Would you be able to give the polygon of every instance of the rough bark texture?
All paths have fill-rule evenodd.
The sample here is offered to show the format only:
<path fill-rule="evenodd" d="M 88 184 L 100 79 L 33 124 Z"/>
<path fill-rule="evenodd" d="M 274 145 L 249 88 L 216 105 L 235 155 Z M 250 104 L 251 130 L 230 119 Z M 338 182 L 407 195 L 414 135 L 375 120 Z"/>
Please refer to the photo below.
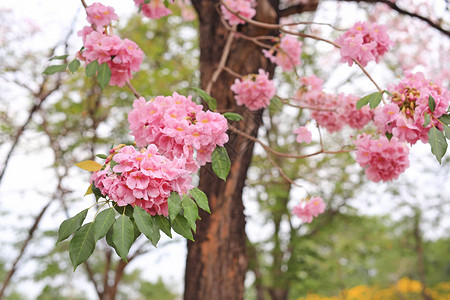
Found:
<path fill-rule="evenodd" d="M 226 182 L 216 178 L 209 165 L 201 169 L 199 188 L 205 192 L 208 196 L 212 214 L 201 213 L 201 220 L 197 225 L 197 233 L 195 237 L 195 243 L 188 242 L 188 253 L 186 267 L 184 300 L 218 299 L 243 299 L 244 291 L 244 281 L 248 263 L 246 252 L 245 217 L 243 212 L 242 193 L 253 150 L 253 143 L 230 132 L 230 141 L 226 146 L 232 163 L 231 170 Z M 201 85 L 204 90 L 217 67 L 229 32 L 221 22 L 217 9 L 218 1 L 197 0 L 193 2 L 199 16 L 200 24 L 200 59 Z M 217 99 L 219 110 L 232 109 L 238 111 L 246 120 L 235 125 L 241 130 L 253 136 L 257 135 L 258 128 L 261 124 L 262 111 L 250 112 L 242 107 L 237 109 L 230 87 L 236 78 L 223 71 L 211 91 L 211 95 Z M 238 73 L 242 74 L 257 73 L 259 67 L 273 72 L 273 68 L 263 56 L 259 47 L 243 39 L 238 39 L 233 42 L 226 66 Z M 271 23 L 276 23 L 276 14 L 267 1 L 258 1 L 258 12 L 255 19 Z M 251 36 L 272 34 L 271 32 L 248 26 L 241 26 L 237 29 Z"/>

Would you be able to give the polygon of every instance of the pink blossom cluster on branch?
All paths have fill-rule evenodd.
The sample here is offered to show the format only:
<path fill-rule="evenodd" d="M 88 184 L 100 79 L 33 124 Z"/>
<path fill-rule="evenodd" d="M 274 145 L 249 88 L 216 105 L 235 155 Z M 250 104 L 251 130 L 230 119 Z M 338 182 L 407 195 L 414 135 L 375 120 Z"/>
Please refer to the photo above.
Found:
<path fill-rule="evenodd" d="M 231 87 L 231 89 L 235 94 L 235 98 L 238 105 L 244 105 L 250 110 L 254 111 L 263 108 L 267 107 L 270 103 L 271 98 L 275 96 L 276 90 L 273 81 L 269 79 L 269 74 L 262 69 L 259 69 L 258 74 L 251 74 L 246 76 L 241 79 L 236 79 L 234 83 Z"/>
<path fill-rule="evenodd" d="M 113 7 L 109 6 L 105 6 L 100 3 L 93 3 L 92 5 L 86 8 L 87 17 L 87 21 L 91 24 L 97 27 L 102 27 L 110 25 L 112 21 L 114 21 L 118 20 L 118 16 L 115 12 Z"/>
<path fill-rule="evenodd" d="M 302 42 L 296 38 L 288 35 L 285 35 L 281 37 L 280 43 L 276 44 L 272 49 L 268 50 L 264 49 L 262 50 L 265 56 L 265 57 L 269 58 L 271 62 L 276 64 L 281 67 L 284 71 L 290 71 L 296 66 L 301 64 L 301 51 Z M 275 51 L 277 53 L 274 55 Z"/>
<path fill-rule="evenodd" d="M 154 145 L 150 145 L 146 148 L 141 148 L 140 152 L 134 146 L 126 146 L 118 150 L 112 149 L 112 159 L 102 171 L 93 172 L 91 179 L 96 188 L 100 189 L 101 193 L 117 203 L 118 206 L 135 205 L 139 206 L 152 215 L 168 215 L 168 207 L 167 200 L 171 192 L 175 191 L 181 194 L 186 192 L 192 188 L 191 183 L 191 173 L 185 167 L 186 162 L 184 158 L 177 158 L 169 159 L 165 156 L 158 154 L 158 148 Z M 112 167 L 112 161 L 117 164 Z"/>
<path fill-rule="evenodd" d="M 335 95 L 325 93 L 322 89 L 323 80 L 313 75 L 308 77 L 302 77 L 301 82 L 305 85 L 298 90 L 294 98 L 294 100 L 310 109 L 311 113 L 311 118 L 315 120 L 319 126 L 325 128 L 330 132 L 336 132 L 342 129 L 345 125 L 349 125 L 351 128 L 358 129 L 362 129 L 367 123 L 371 121 L 373 114 L 371 110 L 367 107 L 357 110 L 356 105 L 358 98 L 352 95 L 339 94 Z"/>
<path fill-rule="evenodd" d="M 221 114 L 202 110 L 203 106 L 198 105 L 191 101 L 191 96 L 187 97 L 174 93 L 169 97 L 159 96 L 147 102 L 144 98 L 136 99 L 133 105 L 133 110 L 129 113 L 128 117 L 131 133 L 134 137 L 138 146 L 145 146 L 148 144 L 156 144 L 161 153 L 171 159 L 175 157 L 184 157 L 186 160 L 186 168 L 192 172 L 197 171 L 198 167 L 203 165 L 211 161 L 211 154 L 217 146 L 223 146 L 228 140 L 228 136 L 226 133 L 228 126 L 227 121 Z M 194 158 L 194 149 L 196 153 Z"/>
<path fill-rule="evenodd" d="M 400 174 L 404 172 L 409 166 L 409 158 L 408 160 L 409 149 L 407 145 L 394 137 L 389 140 L 384 136 L 382 136 L 378 139 L 373 139 L 371 135 L 363 134 L 357 137 L 355 144 L 357 147 L 356 156 L 357 154 L 356 160 L 361 166 L 365 168 L 365 173 L 368 179 L 375 182 L 384 181 L 382 182 L 393 180 L 398 178 Z"/>
<path fill-rule="evenodd" d="M 386 52 L 387 52 L 392 44 L 384 26 L 375 23 L 361 22 L 357 22 L 354 26 L 347 31 L 336 40 L 336 44 L 340 45 L 341 61 L 346 62 L 351 66 L 355 60 L 359 61 L 364 67 L 369 62 L 374 60 L 378 62 L 380 57 Z"/>
<path fill-rule="evenodd" d="M 246 18 L 250 19 L 254 17 L 256 13 L 255 7 L 257 2 L 254 0 L 224 0 L 223 2 L 233 11 Z M 232 13 L 223 5 L 220 6 L 223 17 L 227 20 L 230 25 L 236 25 L 245 23 L 245 21 L 241 19 Z"/>
<path fill-rule="evenodd" d="M 425 143 L 428 142 L 428 132 L 433 126 L 442 131 L 442 125 L 438 118 L 445 114 L 450 102 L 450 92 L 439 84 L 431 82 L 425 78 L 424 73 L 407 73 L 404 79 L 402 79 L 398 85 L 391 85 L 388 89 L 392 95 L 390 104 L 376 110 L 375 122 L 382 133 L 386 132 L 391 133 L 400 140 L 413 144 L 420 140 Z M 425 114 L 430 115 L 430 122 L 425 127 Z M 432 103 L 430 108 L 430 96 L 433 98 Z"/>
<path fill-rule="evenodd" d="M 86 9 L 88 13 L 88 20 L 92 19 L 96 28 L 86 26 L 77 34 L 82 37 L 84 49 L 78 53 L 79 58 L 88 64 L 97 60 L 99 65 L 107 63 L 111 71 L 111 76 L 110 85 L 124 86 L 126 82 L 132 78 L 132 72 L 139 71 L 143 57 L 143 53 L 136 43 L 127 39 L 122 40 L 121 38 L 115 35 L 108 34 L 108 31 L 95 24 L 104 24 L 104 21 L 112 19 L 110 16 L 115 14 L 113 9 L 109 7 L 108 8 L 99 3 L 95 3 Z M 94 17 L 99 15 L 104 17 L 104 19 L 98 19 Z M 93 10 L 89 9 L 95 5 Z M 109 12 L 105 16 L 105 12 Z"/>
<path fill-rule="evenodd" d="M 172 14 L 171 10 L 167 8 L 162 0 L 150 0 L 150 2 L 145 4 L 145 0 L 134 0 L 136 6 L 140 8 L 144 16 L 149 18 L 152 19 L 158 19 L 165 16 Z"/>
<path fill-rule="evenodd" d="M 296 215 L 298 217 L 305 223 L 311 223 L 314 217 L 318 217 L 318 215 L 323 213 L 325 210 L 326 205 L 321 197 L 314 197 L 304 202 L 303 201 L 296 206 L 292 209 L 292 214 Z"/>

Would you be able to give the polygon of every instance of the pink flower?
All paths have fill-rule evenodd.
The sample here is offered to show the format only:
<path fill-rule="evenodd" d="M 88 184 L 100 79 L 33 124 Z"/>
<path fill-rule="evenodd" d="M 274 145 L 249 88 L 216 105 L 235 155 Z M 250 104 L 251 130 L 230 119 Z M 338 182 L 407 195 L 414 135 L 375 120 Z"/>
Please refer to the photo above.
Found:
<path fill-rule="evenodd" d="M 172 191 L 182 194 L 186 193 L 191 187 L 191 179 L 192 173 L 186 169 L 185 158 L 179 158 L 170 159 L 159 154 L 156 145 L 150 145 L 146 148 L 142 148 L 139 152 L 135 147 L 127 146 L 114 150 L 112 160 L 116 164 L 111 171 L 111 162 L 107 164 L 103 170 L 97 172 L 93 172 L 91 179 L 95 187 L 99 188 L 103 195 L 107 196 L 119 206 L 134 205 L 140 206 L 152 215 L 161 214 L 167 217 L 168 213 L 167 199 Z"/>
<path fill-rule="evenodd" d="M 111 71 L 111 76 L 110 85 L 115 85 L 122 86 L 132 78 L 132 72 L 139 71 L 143 56 L 143 52 L 137 45 L 137 44 L 127 39 L 123 40 L 117 36 L 104 34 L 104 33 L 92 30 L 91 30 L 86 27 L 77 34 L 82 35 L 84 42 L 84 50 L 79 55 L 80 59 L 85 61 L 88 64 L 93 61 L 97 60 L 99 64 L 107 63 Z"/>
<path fill-rule="evenodd" d="M 335 42 L 341 46 L 341 61 L 346 62 L 351 66 L 354 60 L 360 61 L 361 65 L 366 66 L 368 62 L 374 60 L 378 62 L 380 57 L 386 52 L 387 52 L 392 44 L 384 26 L 375 23 L 361 22 L 357 22 L 355 25 L 338 38 Z"/>
<path fill-rule="evenodd" d="M 287 35 L 282 37 L 280 43 L 270 50 L 263 50 L 265 57 L 269 58 L 271 62 L 281 66 L 284 71 L 290 71 L 296 66 L 301 65 L 301 49 L 302 43 L 295 38 L 291 36 Z M 274 56 L 273 54 L 276 50 L 276 55 Z"/>
<path fill-rule="evenodd" d="M 322 91 L 322 80 L 313 75 L 309 77 L 303 77 L 301 80 L 305 87 L 300 88 L 295 95 L 294 100 L 307 108 L 311 111 L 311 117 L 316 121 L 318 125 L 327 129 L 330 133 L 340 131 L 345 125 L 349 125 L 352 128 L 357 129 L 361 129 L 372 119 L 373 115 L 372 111 L 367 106 L 357 111 L 356 106 L 358 98 L 352 95 L 341 94 L 335 95 L 328 94 Z"/>
<path fill-rule="evenodd" d="M 257 11 L 253 8 L 257 5 L 255 0 L 224 0 L 224 3 L 233 11 L 239 13 L 239 15 L 248 19 L 252 19 L 255 15 Z M 224 5 L 220 6 L 223 17 L 227 20 L 230 25 L 236 25 L 245 23 L 245 21 L 239 18 L 235 15 L 230 12 Z"/>
<path fill-rule="evenodd" d="M 409 166 L 408 153 L 409 155 L 409 148 L 395 137 L 393 137 L 390 141 L 382 135 L 378 140 L 372 139 L 370 135 L 364 134 L 358 136 L 355 144 L 357 148 L 356 155 L 357 155 L 356 160 L 362 167 L 365 167 L 365 173 L 368 179 L 375 182 L 384 181 L 390 181 L 398 178 L 400 174 L 404 172 Z"/>
<path fill-rule="evenodd" d="M 310 131 L 308 130 L 306 126 L 302 126 L 295 130 L 294 129 L 294 133 L 297 134 L 297 139 L 295 140 L 299 143 L 300 143 L 304 142 L 308 144 L 311 143 L 312 135 Z"/>
<path fill-rule="evenodd" d="M 248 75 L 241 79 L 236 79 L 234 84 L 230 88 L 235 94 L 235 98 L 238 105 L 244 105 L 250 110 L 254 111 L 263 108 L 267 107 L 270 103 L 271 98 L 275 95 L 276 91 L 273 81 L 268 78 L 269 74 L 265 72 L 260 68 L 258 75 L 254 74 Z"/>
<path fill-rule="evenodd" d="M 159 96 L 146 103 L 144 98 L 135 100 L 132 111 L 128 115 L 131 133 L 135 136 L 136 143 L 140 146 L 145 146 L 149 144 L 156 144 L 161 154 L 171 159 L 182 157 L 186 160 L 185 163 L 187 169 L 194 172 L 201 166 L 211 161 L 211 155 L 216 146 L 223 146 L 228 140 L 228 136 L 226 132 L 228 128 L 228 124 L 225 118 L 220 114 L 209 111 L 202 111 L 203 107 L 192 102 L 191 97 L 186 97 L 175 93 L 171 96 L 165 97 Z M 194 160 L 194 152 L 196 152 L 196 156 Z"/>
<path fill-rule="evenodd" d="M 381 133 L 390 132 L 401 141 L 405 141 L 411 144 L 415 144 L 419 140 L 425 143 L 428 142 L 428 132 L 433 125 L 442 131 L 442 125 L 437 119 L 446 113 L 448 107 L 450 102 L 450 92 L 439 84 L 428 81 L 422 73 L 407 73 L 405 78 L 396 86 L 390 86 L 389 89 L 392 95 L 390 103 L 382 108 L 375 111 L 375 122 Z M 429 105 L 429 101 L 430 95 L 434 100 L 435 106 L 433 112 Z M 428 125 L 424 127 L 425 119 L 425 113 L 429 115 L 431 120 Z"/>
<path fill-rule="evenodd" d="M 143 15 L 151 19 L 158 19 L 165 16 L 169 15 L 173 12 L 171 10 L 167 8 L 161 0 L 150 0 L 150 3 L 145 3 L 145 0 L 134 0 L 136 6 L 141 8 Z"/>
<path fill-rule="evenodd" d="M 97 3 L 94 3 L 90 6 L 86 8 L 87 17 L 87 21 L 91 24 L 97 27 L 101 27 L 109 25 L 113 20 L 118 20 L 118 16 L 114 13 L 114 8 L 110 6 L 104 6 L 103 4 L 99 3 L 95 2 Z"/>
<path fill-rule="evenodd" d="M 305 223 L 311 223 L 313 219 L 313 217 L 316 217 L 324 212 L 326 206 L 322 198 L 318 197 L 313 197 L 306 202 L 302 202 L 293 208 L 292 213 L 293 214 L 297 216 Z"/>

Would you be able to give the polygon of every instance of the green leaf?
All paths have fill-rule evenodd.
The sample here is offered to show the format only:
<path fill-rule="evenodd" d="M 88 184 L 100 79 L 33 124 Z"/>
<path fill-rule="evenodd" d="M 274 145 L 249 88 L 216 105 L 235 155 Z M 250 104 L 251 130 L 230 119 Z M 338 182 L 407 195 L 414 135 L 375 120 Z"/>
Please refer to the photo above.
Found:
<path fill-rule="evenodd" d="M 189 191 L 189 192 L 196 202 L 198 206 L 209 213 L 211 213 L 209 206 L 207 197 L 205 193 L 199 189 L 198 188 L 194 188 Z"/>
<path fill-rule="evenodd" d="M 133 239 L 133 244 L 141 234 L 141 232 L 137 226 L 135 221 L 133 217 L 132 221 L 133 223 L 133 230 L 134 234 Z"/>
<path fill-rule="evenodd" d="M 390 141 L 392 139 L 393 135 L 392 133 L 386 132 L 385 135 L 388 139 Z"/>
<path fill-rule="evenodd" d="M 99 65 L 97 60 L 93 61 L 86 66 L 86 76 L 90 77 L 96 74 L 97 70 L 98 72 Z"/>
<path fill-rule="evenodd" d="M 213 152 L 211 157 L 212 163 L 212 168 L 215 174 L 220 178 L 225 181 L 226 181 L 226 177 L 227 177 L 230 170 L 231 163 L 226 150 L 224 147 L 217 146 Z"/>
<path fill-rule="evenodd" d="M 113 208 L 108 208 L 99 213 L 96 217 L 94 223 L 94 236 L 95 240 L 98 240 L 105 236 L 113 224 L 115 220 L 115 212 Z"/>
<path fill-rule="evenodd" d="M 58 72 L 62 72 L 66 70 L 67 66 L 67 64 L 62 64 L 64 65 L 52 65 L 47 67 L 43 72 L 43 74 L 50 75 Z"/>
<path fill-rule="evenodd" d="M 360 109 L 364 106 L 368 104 L 370 104 L 370 108 L 374 109 L 374 108 L 378 106 L 382 99 L 382 96 L 383 92 L 374 92 L 374 93 L 367 95 L 357 101 L 356 106 L 356 107 L 358 110 Z"/>
<path fill-rule="evenodd" d="M 134 239 L 134 228 L 133 223 L 130 218 L 124 215 L 122 215 L 114 221 L 113 230 L 112 240 L 116 248 L 117 254 L 125 261 L 127 261 L 127 256 Z"/>
<path fill-rule="evenodd" d="M 111 77 L 111 72 L 110 68 L 106 62 L 102 64 L 101 64 L 98 69 L 98 76 L 97 74 L 98 82 L 99 84 L 102 89 L 108 85 L 110 81 Z"/>
<path fill-rule="evenodd" d="M 78 267 L 77 266 L 84 262 L 90 257 L 94 250 L 95 246 L 94 231 L 94 227 L 92 221 L 82 226 L 74 235 L 69 245 L 69 254 L 74 270 Z"/>
<path fill-rule="evenodd" d="M 431 151 L 435 156 L 439 163 L 441 164 L 442 157 L 443 157 L 447 149 L 447 142 L 444 135 L 442 131 L 438 130 L 436 127 L 432 127 L 428 133 L 429 143 L 431 147 Z"/>
<path fill-rule="evenodd" d="M 195 91 L 198 96 L 199 96 L 207 103 L 210 110 L 213 111 L 217 108 L 217 104 L 216 100 L 203 90 L 199 88 L 195 87 L 190 88 Z"/>
<path fill-rule="evenodd" d="M 269 110 L 270 111 L 274 113 L 277 112 L 281 111 L 283 106 L 283 102 L 277 97 L 273 97 L 270 101 Z"/>
<path fill-rule="evenodd" d="M 184 210 L 183 214 L 193 231 L 196 232 L 196 221 L 199 217 L 198 212 L 198 207 L 196 203 L 187 195 L 183 195 L 182 204 L 182 206 Z"/>
<path fill-rule="evenodd" d="M 152 244 L 156 247 L 157 244 L 160 238 L 160 236 L 159 227 L 156 221 L 149 215 L 150 214 L 140 207 L 136 206 L 134 210 L 133 216 L 137 226 L 142 233 L 150 240 Z"/>
<path fill-rule="evenodd" d="M 187 220 L 181 215 L 177 215 L 177 217 L 173 220 L 172 225 L 172 229 L 173 227 L 174 231 L 186 238 L 192 241 L 194 241 L 193 236 L 190 225 L 189 224 Z"/>
<path fill-rule="evenodd" d="M 159 229 L 165 233 L 168 237 L 172 238 L 170 221 L 169 219 L 161 215 L 156 215 L 151 217 L 157 222 Z"/>
<path fill-rule="evenodd" d="M 386 90 L 382 91 L 391 97 L 393 96 L 393 94 Z"/>
<path fill-rule="evenodd" d="M 70 71 L 73 73 L 75 73 L 78 69 L 80 66 L 81 65 L 79 60 L 78 59 L 74 59 L 74 60 L 70 62 L 68 66 Z"/>
<path fill-rule="evenodd" d="M 103 159 L 107 159 L 108 156 L 104 154 L 96 154 L 96 157 Z"/>
<path fill-rule="evenodd" d="M 109 246 L 113 247 L 116 251 L 117 253 L 116 247 L 112 239 L 113 233 L 113 227 L 111 227 L 108 231 L 106 235 L 106 241 Z"/>
<path fill-rule="evenodd" d="M 449 125 L 450 123 L 450 115 L 446 114 L 447 115 L 442 115 L 439 119 L 441 122 L 447 125 Z"/>
<path fill-rule="evenodd" d="M 58 238 L 57 243 L 66 239 L 73 233 L 79 229 L 87 215 L 88 209 L 85 209 L 73 217 L 70 218 L 62 222 L 62 223 L 59 228 L 58 234 Z"/>
<path fill-rule="evenodd" d="M 69 55 L 63 55 L 59 56 L 55 56 L 50 58 L 49 61 L 56 60 L 62 60 L 66 59 Z"/>
<path fill-rule="evenodd" d="M 133 210 L 134 210 L 133 206 L 129 205 L 123 206 L 114 205 L 114 208 L 119 214 L 123 215 L 125 209 L 125 215 L 131 218 L 133 215 Z"/>
<path fill-rule="evenodd" d="M 428 100 L 429 107 L 431 112 L 434 112 L 435 110 L 436 104 L 434 99 L 430 94 Z"/>
<path fill-rule="evenodd" d="M 424 118 L 425 120 L 423 125 L 424 129 L 426 127 L 430 124 L 431 119 L 430 115 L 425 112 L 424 114 Z"/>
<path fill-rule="evenodd" d="M 223 116 L 227 119 L 231 121 L 239 121 L 245 119 L 242 116 L 236 113 L 226 112 L 227 113 L 223 113 Z"/>
<path fill-rule="evenodd" d="M 443 123 L 443 127 L 445 134 L 446 138 L 449 139 L 450 139 L 450 127 L 444 124 Z"/>
<path fill-rule="evenodd" d="M 176 216 L 180 213 L 182 207 L 181 204 L 181 199 L 178 193 L 174 192 L 173 191 L 168 199 L 168 207 L 170 220 L 174 220 Z"/>

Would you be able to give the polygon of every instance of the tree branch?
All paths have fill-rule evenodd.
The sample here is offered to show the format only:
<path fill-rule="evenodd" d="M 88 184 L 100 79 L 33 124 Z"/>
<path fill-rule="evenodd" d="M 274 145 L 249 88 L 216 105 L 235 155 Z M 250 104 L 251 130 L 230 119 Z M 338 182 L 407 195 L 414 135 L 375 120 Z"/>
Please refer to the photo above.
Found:
<path fill-rule="evenodd" d="M 337 1 L 354 2 L 364 2 L 373 4 L 380 3 L 386 4 L 388 6 L 393 10 L 399 13 L 400 14 L 410 16 L 410 17 L 418 19 L 426 23 L 431 27 L 437 30 L 445 35 L 450 38 L 450 30 L 447 30 L 443 28 L 440 24 L 434 22 L 428 18 L 419 14 L 411 12 L 399 7 L 396 3 L 389 0 L 339 0 Z"/>
<path fill-rule="evenodd" d="M 317 0 L 313 0 L 305 4 L 299 4 L 287 7 L 283 9 L 280 9 L 278 13 L 278 17 L 287 17 L 294 14 L 297 14 L 305 12 L 312 12 L 316 11 L 319 3 Z"/>

